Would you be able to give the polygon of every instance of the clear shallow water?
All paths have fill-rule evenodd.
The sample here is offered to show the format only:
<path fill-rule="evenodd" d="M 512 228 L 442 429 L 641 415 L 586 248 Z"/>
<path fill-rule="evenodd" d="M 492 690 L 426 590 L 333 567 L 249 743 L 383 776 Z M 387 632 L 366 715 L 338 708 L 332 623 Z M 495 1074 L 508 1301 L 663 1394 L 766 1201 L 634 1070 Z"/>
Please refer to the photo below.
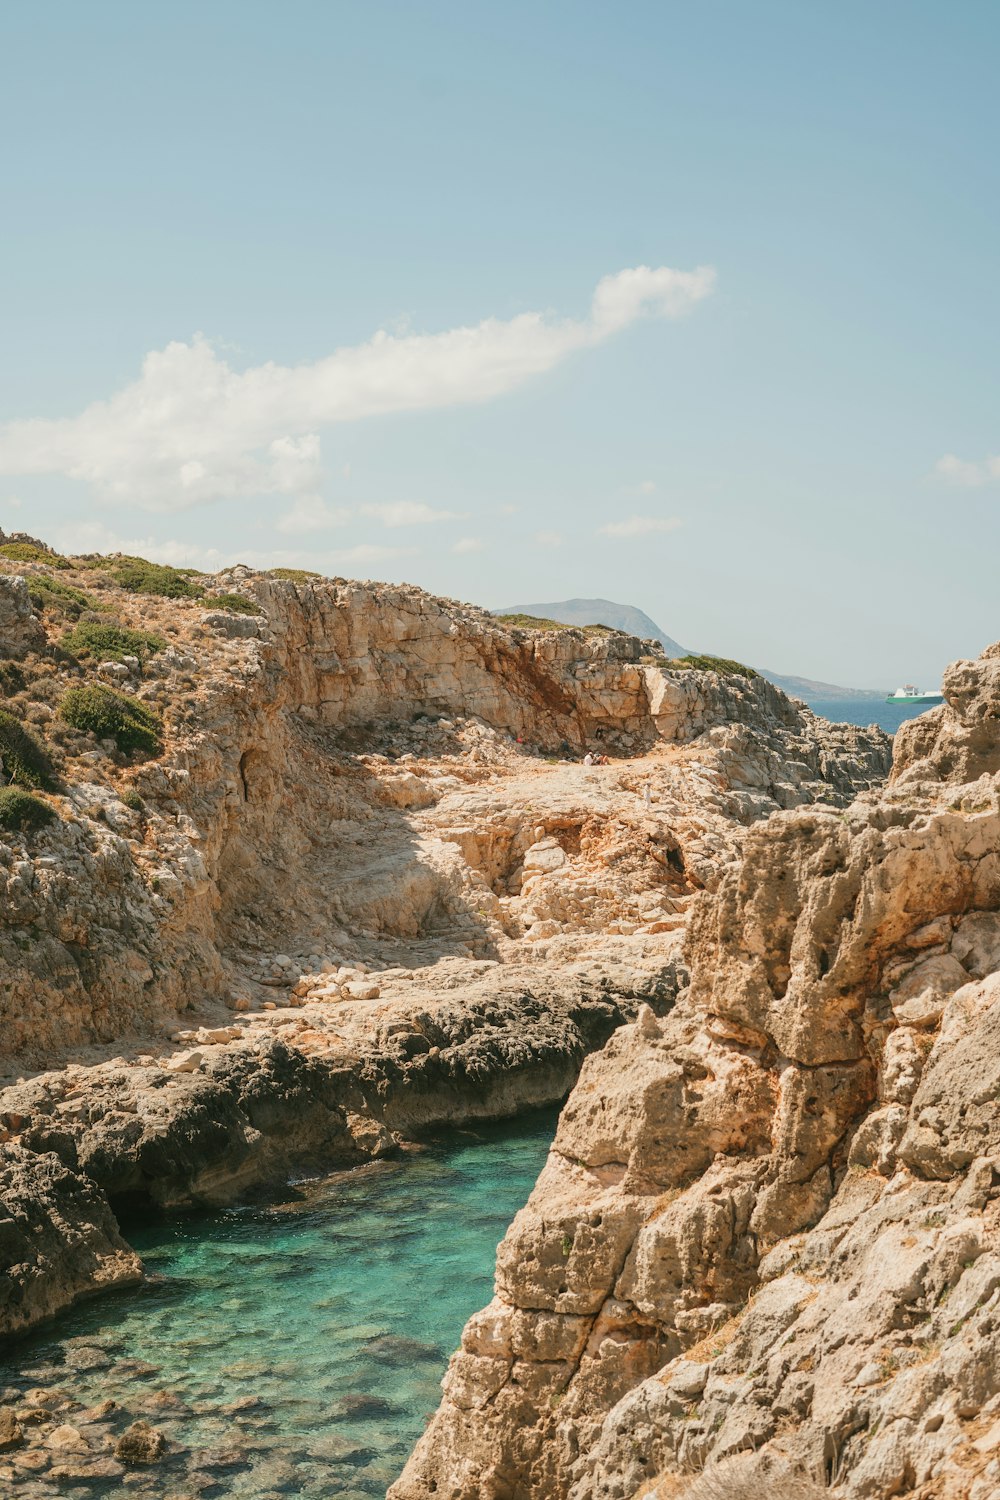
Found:
<path fill-rule="evenodd" d="M 906 705 L 890 704 L 880 700 L 851 699 L 835 700 L 809 698 L 806 702 L 813 712 L 833 722 L 844 722 L 866 727 L 875 722 L 887 733 L 892 735 L 904 721 L 913 718 L 937 705 Z"/>
<path fill-rule="evenodd" d="M 547 1112 L 454 1135 L 401 1162 L 377 1165 L 304 1186 L 305 1200 L 291 1207 L 242 1209 L 173 1222 L 129 1234 L 156 1282 L 143 1290 L 90 1303 L 60 1321 L 54 1332 L 18 1344 L 16 1366 L 0 1363 L 0 1385 L 59 1387 L 87 1405 L 111 1397 L 160 1428 L 185 1449 L 172 1476 L 163 1466 L 135 1473 L 126 1493 L 143 1495 L 322 1496 L 351 1500 L 384 1495 L 438 1402 L 440 1380 L 467 1317 L 491 1298 L 495 1247 L 534 1183 L 554 1133 L 556 1113 Z M 105 1491 L 91 1483 L 86 1494 L 122 1492 L 119 1481 Z M 32 1494 L 68 1493 L 39 1486 L 33 1479 Z M 104 1359 L 104 1368 L 73 1368 Z"/>

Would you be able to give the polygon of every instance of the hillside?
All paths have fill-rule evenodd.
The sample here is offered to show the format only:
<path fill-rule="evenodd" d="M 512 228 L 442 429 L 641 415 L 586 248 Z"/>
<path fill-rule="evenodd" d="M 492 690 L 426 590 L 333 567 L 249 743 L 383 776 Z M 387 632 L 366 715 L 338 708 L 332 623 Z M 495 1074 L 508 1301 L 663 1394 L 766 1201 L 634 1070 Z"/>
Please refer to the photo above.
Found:
<path fill-rule="evenodd" d="M 656 624 L 649 615 L 636 607 L 600 598 L 587 599 L 575 598 L 566 601 L 508 606 L 493 612 L 498 615 L 522 614 L 551 619 L 577 626 L 601 623 L 645 639 L 659 639 L 670 658 L 694 654 L 701 648 L 685 648 Z M 788 694 L 808 702 L 847 699 L 879 701 L 885 696 L 882 691 L 846 687 L 795 675 L 782 674 L 758 666 L 761 675 Z"/>

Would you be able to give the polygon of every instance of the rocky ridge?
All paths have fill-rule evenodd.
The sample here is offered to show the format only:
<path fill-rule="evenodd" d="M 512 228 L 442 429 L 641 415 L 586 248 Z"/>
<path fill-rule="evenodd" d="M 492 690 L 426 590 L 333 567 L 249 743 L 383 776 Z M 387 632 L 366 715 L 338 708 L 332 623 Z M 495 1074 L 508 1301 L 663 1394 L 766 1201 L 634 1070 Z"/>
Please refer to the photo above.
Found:
<path fill-rule="evenodd" d="M 10 1063 L 37 1066 L 161 1026 L 189 1006 L 256 996 L 281 955 L 305 971 L 311 959 L 403 960 L 416 939 L 441 954 L 491 954 L 526 930 L 516 906 L 500 914 L 483 884 L 502 884 L 501 900 L 529 848 L 558 832 L 542 816 L 546 797 L 564 793 L 565 772 L 525 795 L 518 819 L 504 805 L 503 783 L 517 766 L 536 774 L 590 746 L 622 760 L 655 751 L 683 814 L 718 813 L 722 836 L 779 806 L 821 799 L 839 803 L 884 775 L 888 762 L 885 736 L 819 721 L 759 679 L 664 671 L 644 660 L 642 643 L 619 634 L 507 630 L 486 613 L 409 588 L 253 574 L 242 568 L 206 581 L 200 598 L 135 595 L 113 583 L 114 559 L 90 560 L 86 568 L 26 566 L 23 577 L 0 574 L 0 617 L 11 622 L 5 642 L 16 686 L 6 702 L 61 760 L 62 783 L 46 800 L 59 817 L 40 836 L 0 840 L 0 1031 Z M 120 753 L 113 740 L 67 728 L 60 705 L 77 684 L 108 683 L 162 722 L 162 754 Z M 49 607 L 24 613 L 47 579 L 94 606 L 81 619 L 150 636 L 156 647 L 118 661 L 65 649 L 75 636 Z M 624 837 L 633 842 L 642 765 L 629 781 L 623 774 L 596 815 L 604 824 L 616 799 L 630 805 Z M 473 787 L 495 839 L 477 853 L 461 804 Z M 707 879 L 718 861 L 715 834 L 705 824 L 703 858 L 692 827 L 686 840 Z M 565 813 L 583 827 L 589 782 Z M 210 608 L 213 597 L 242 599 L 250 614 Z M 693 756 L 666 753 L 696 741 Z"/>
<path fill-rule="evenodd" d="M 645 1009 L 584 1064 L 537 1187 L 498 1251 L 495 1301 L 471 1320 L 446 1378 L 443 1404 L 392 1494 L 393 1500 L 559 1500 L 695 1496 L 717 1472 L 720 1493 L 753 1494 L 782 1480 L 845 1497 L 990 1500 L 1000 1491 L 1000 1364 L 995 1355 L 1000 1299 L 1000 1048 L 1000 646 L 955 666 L 944 677 L 945 704 L 898 731 L 891 784 L 839 812 L 811 807 L 779 813 L 750 830 L 741 857 L 695 905 L 684 946 L 691 983 L 664 1018 Z"/>

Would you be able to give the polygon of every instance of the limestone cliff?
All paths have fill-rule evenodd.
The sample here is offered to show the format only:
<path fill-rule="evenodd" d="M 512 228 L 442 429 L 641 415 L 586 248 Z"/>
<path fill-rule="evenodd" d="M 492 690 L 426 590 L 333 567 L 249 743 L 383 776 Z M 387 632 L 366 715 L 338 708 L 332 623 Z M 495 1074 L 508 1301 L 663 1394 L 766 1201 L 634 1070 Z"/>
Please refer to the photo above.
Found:
<path fill-rule="evenodd" d="M 841 802 L 887 769 L 885 737 L 817 720 L 761 680 L 664 671 L 642 659 L 641 643 L 616 632 L 513 632 L 478 610 L 407 588 L 235 572 L 199 583 L 199 597 L 135 594 L 115 580 L 131 576 L 115 559 L 53 560 L 0 574 L 0 655 L 8 657 L 5 709 L 47 745 L 59 764 L 45 800 L 58 817 L 36 836 L 0 835 L 0 1074 L 153 1029 L 190 1006 L 256 996 L 280 955 L 302 972 L 332 951 L 341 957 L 407 962 L 408 945 L 426 939 L 442 953 L 495 955 L 504 939 L 552 919 L 540 898 L 528 923 L 495 905 L 531 847 L 551 835 L 536 788 L 487 849 L 459 803 L 472 785 L 493 789 L 518 762 L 536 768 L 589 746 L 622 760 L 658 745 L 696 742 L 729 799 L 722 820 L 746 823 L 778 806 L 820 799 Z M 114 738 L 68 727 L 64 702 L 83 685 L 133 701 L 162 724 L 160 753 L 118 750 Z M 569 807 L 562 843 L 588 821 L 578 807 Z M 612 798 L 589 821 L 608 824 Z M 689 829 L 692 866 L 698 866 L 697 835 Z"/>
<path fill-rule="evenodd" d="M 1000 646 L 945 674 L 946 704 L 898 732 L 891 785 L 840 811 L 811 807 L 778 813 L 749 831 L 741 857 L 695 905 L 684 948 L 692 982 L 664 1018 L 644 1010 L 584 1064 L 541 1178 L 498 1252 L 495 1301 L 470 1321 L 446 1379 L 443 1404 L 391 1495 L 394 1500 L 613 1500 L 705 1494 L 718 1464 L 719 1493 L 771 1493 L 781 1477 L 848 1497 L 990 1500 L 1000 1491 L 1000 1366 L 995 1347 L 1000 1305 Z"/>
<path fill-rule="evenodd" d="M 252 573 L 247 568 L 200 580 L 130 558 L 61 559 L 23 537 L 0 577 L 0 734 L 7 798 L 0 847 L 0 1071 L 0 1200 L 6 1303 L 0 1302 L 0 1329 L 27 1327 L 83 1294 L 139 1274 L 110 1210 L 220 1203 L 301 1171 L 382 1156 L 420 1129 L 565 1098 L 582 1062 L 644 1003 L 666 1015 L 684 978 L 679 949 L 693 900 L 735 867 L 750 830 L 778 807 L 843 804 L 888 771 L 888 743 L 881 733 L 825 724 L 755 676 L 663 670 L 638 640 L 610 631 L 517 631 L 474 609 L 409 588 Z M 17 792 L 27 784 L 32 822 L 22 827 Z M 32 1160 L 38 1163 L 38 1201 L 24 1198 Z M 588 747 L 604 764 L 581 764 Z"/>

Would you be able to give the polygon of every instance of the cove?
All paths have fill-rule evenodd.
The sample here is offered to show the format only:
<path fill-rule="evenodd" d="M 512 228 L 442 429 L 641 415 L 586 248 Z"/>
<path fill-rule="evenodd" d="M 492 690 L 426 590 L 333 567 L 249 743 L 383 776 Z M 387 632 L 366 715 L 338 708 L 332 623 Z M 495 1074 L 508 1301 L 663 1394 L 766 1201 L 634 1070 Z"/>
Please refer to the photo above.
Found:
<path fill-rule="evenodd" d="M 547 1111 L 436 1137 L 416 1155 L 299 1185 L 297 1202 L 276 1207 L 250 1207 L 176 1220 L 126 1233 L 144 1258 L 150 1282 L 140 1289 L 83 1305 L 49 1329 L 10 1348 L 0 1366 L 0 1388 L 59 1390 L 87 1409 L 110 1399 L 118 1404 L 112 1418 L 69 1409 L 67 1424 L 114 1422 L 116 1432 L 135 1417 L 146 1418 L 171 1440 L 171 1455 L 154 1467 L 130 1470 L 127 1486 L 118 1478 L 79 1485 L 25 1473 L 18 1495 L 233 1496 L 267 1500 L 280 1496 L 351 1500 L 384 1495 L 439 1401 L 439 1382 L 467 1318 L 490 1298 L 496 1245 L 532 1187 L 555 1131 L 556 1111 Z"/>

